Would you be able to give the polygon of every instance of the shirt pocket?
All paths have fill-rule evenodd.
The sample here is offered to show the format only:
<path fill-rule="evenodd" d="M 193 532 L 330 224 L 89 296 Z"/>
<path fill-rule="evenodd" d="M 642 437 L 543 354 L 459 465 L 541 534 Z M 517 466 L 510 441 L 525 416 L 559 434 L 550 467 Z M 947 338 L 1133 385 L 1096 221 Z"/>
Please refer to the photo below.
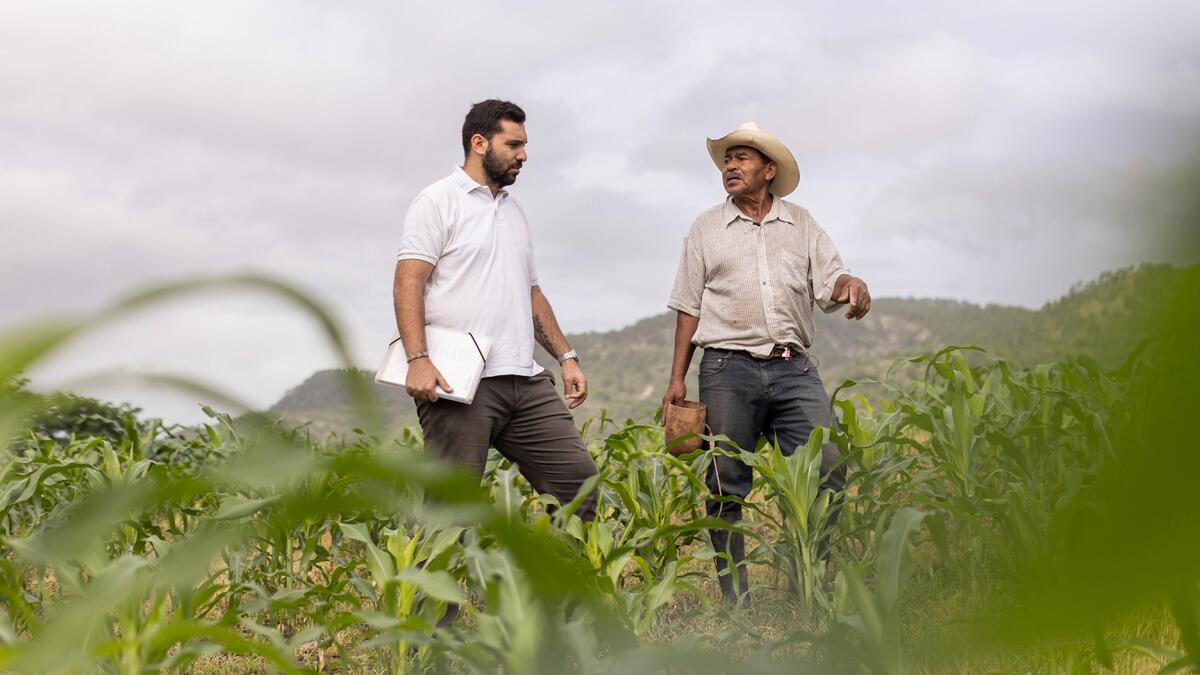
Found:
<path fill-rule="evenodd" d="M 779 281 L 782 287 L 793 292 L 798 295 L 798 300 L 803 301 L 807 300 L 810 293 L 810 259 L 808 255 L 786 250 L 781 253 L 781 268 L 779 272 Z"/>

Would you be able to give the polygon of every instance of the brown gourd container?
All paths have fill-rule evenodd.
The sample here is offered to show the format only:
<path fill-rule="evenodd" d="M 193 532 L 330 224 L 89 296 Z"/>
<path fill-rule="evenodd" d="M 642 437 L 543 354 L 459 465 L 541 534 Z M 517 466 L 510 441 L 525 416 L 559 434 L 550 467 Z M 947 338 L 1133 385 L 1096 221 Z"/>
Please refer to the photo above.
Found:
<path fill-rule="evenodd" d="M 663 422 L 665 433 L 666 444 L 671 454 L 678 456 L 690 453 L 702 447 L 705 442 L 702 438 L 694 437 L 683 440 L 676 444 L 672 445 L 675 440 L 690 434 L 707 434 L 706 415 L 706 406 L 700 402 L 686 400 L 677 405 L 668 403 L 663 413 Z"/>

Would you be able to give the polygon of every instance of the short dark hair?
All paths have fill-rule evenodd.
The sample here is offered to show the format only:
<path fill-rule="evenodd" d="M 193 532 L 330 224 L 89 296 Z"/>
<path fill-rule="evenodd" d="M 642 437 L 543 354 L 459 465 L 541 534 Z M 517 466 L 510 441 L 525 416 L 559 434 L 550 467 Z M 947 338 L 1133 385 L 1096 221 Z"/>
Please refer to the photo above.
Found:
<path fill-rule="evenodd" d="M 501 120 L 507 120 L 519 124 L 524 124 L 527 114 L 517 105 L 509 101 L 494 99 L 489 99 L 474 104 L 465 117 L 462 129 L 462 142 L 464 154 L 470 153 L 471 139 L 475 134 L 479 134 L 490 140 L 492 136 L 501 131 Z"/>

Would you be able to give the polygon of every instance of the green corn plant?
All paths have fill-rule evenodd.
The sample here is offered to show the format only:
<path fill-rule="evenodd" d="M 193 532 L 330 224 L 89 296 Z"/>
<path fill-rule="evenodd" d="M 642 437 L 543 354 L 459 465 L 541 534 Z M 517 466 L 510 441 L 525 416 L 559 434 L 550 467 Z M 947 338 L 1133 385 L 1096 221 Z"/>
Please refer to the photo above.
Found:
<path fill-rule="evenodd" d="M 807 445 L 799 448 L 791 455 L 785 455 L 776 442 L 764 453 L 741 452 L 740 459 L 752 468 L 766 490 L 765 502 L 761 505 L 751 500 L 745 505 L 763 516 L 763 520 L 774 533 L 773 542 L 769 544 L 774 562 L 810 611 L 829 607 L 829 600 L 823 588 L 825 561 L 821 559 L 822 550 L 827 544 L 832 524 L 833 494 L 821 488 L 821 471 L 822 449 L 828 430 L 819 427 L 812 432 Z"/>
<path fill-rule="evenodd" d="M 684 531 L 679 532 L 680 538 L 660 537 L 659 533 L 675 525 L 698 518 L 707 488 L 699 478 L 706 469 L 707 461 L 698 457 L 691 465 L 667 454 L 630 456 L 615 473 L 611 462 L 605 464 L 606 472 L 601 484 L 614 495 L 617 508 L 605 515 L 621 524 L 616 533 L 617 545 L 634 548 L 637 564 L 644 567 L 649 577 L 658 578 L 667 566 L 679 560 L 679 546 L 691 543 L 697 535 Z"/>
<path fill-rule="evenodd" d="M 458 640 L 449 651 L 448 657 L 475 672 L 542 673 L 608 673 L 607 655 L 630 649 L 632 635 L 625 628 L 619 610 L 621 606 L 606 592 L 604 580 L 589 577 L 591 567 L 575 556 L 574 538 L 566 530 L 551 527 L 551 519 L 543 515 L 528 523 L 513 523 L 499 511 L 477 531 L 468 530 L 464 548 L 468 585 L 483 607 L 464 606 L 474 618 L 475 630 L 468 635 L 456 631 L 450 638 Z M 511 544 L 495 546 L 503 539 Z"/>
<path fill-rule="evenodd" d="M 477 542 L 466 547 L 467 568 L 474 588 L 482 589 L 485 610 L 475 616 L 478 628 L 475 643 L 457 650 L 457 655 L 478 673 L 493 672 L 498 667 L 509 673 L 533 673 L 548 672 L 547 654 L 543 650 L 551 651 L 554 647 L 544 644 L 542 640 L 548 629 L 546 617 L 533 597 L 533 592 L 512 560 L 501 551 L 482 549 Z"/>
<path fill-rule="evenodd" d="M 441 530 L 415 527 L 411 534 L 401 529 L 383 530 L 384 548 L 376 544 L 367 527 L 361 524 L 340 523 L 340 528 L 347 538 L 362 544 L 366 551 L 366 562 L 374 584 L 356 583 L 361 591 L 370 598 L 378 614 L 371 619 L 372 626 L 395 639 L 390 643 L 392 672 L 403 673 L 409 670 L 409 649 L 412 638 L 422 639 L 431 635 L 437 622 L 445 612 L 447 603 L 463 603 L 467 600 L 448 570 L 463 527 L 454 527 Z M 426 660 L 429 654 L 427 646 L 422 646 L 413 658 L 418 662 Z"/>
<path fill-rule="evenodd" d="M 693 548 L 694 544 L 703 541 L 702 533 L 707 527 L 727 525 L 703 517 L 703 504 L 709 490 L 700 477 L 706 473 L 711 457 L 704 453 L 685 459 L 665 453 L 661 428 L 631 425 L 605 438 L 601 459 L 601 505 L 608 504 L 611 508 L 602 512 L 602 520 L 613 524 L 592 530 L 608 553 L 600 560 L 598 569 L 612 578 L 615 586 L 623 591 L 618 598 L 637 633 L 644 634 L 653 626 L 655 611 L 681 590 L 690 594 L 707 607 L 712 603 L 698 584 L 707 573 L 695 564 L 711 552 L 707 547 Z M 627 583 L 618 585 L 616 575 L 628 566 Z M 589 557 L 596 560 L 591 553 L 593 543 L 589 538 Z"/>
<path fill-rule="evenodd" d="M 84 441 L 76 441 L 69 450 L 47 439 L 12 459 L 0 480 L 4 490 L 0 494 L 0 515 L 6 532 L 18 536 L 28 535 L 61 505 L 70 503 L 84 491 L 86 471 L 95 469 L 99 454 L 96 450 L 103 442 L 100 438 Z"/>
<path fill-rule="evenodd" d="M 15 648 L 21 636 L 32 635 L 40 626 L 46 597 L 44 568 L 27 564 L 15 559 L 0 559 L 0 592 L 3 598 L 3 614 L 0 614 L 0 643 L 7 648 Z"/>
<path fill-rule="evenodd" d="M 874 588 L 869 587 L 862 568 L 850 567 L 843 570 L 843 577 L 855 610 L 853 614 L 838 616 L 838 623 L 853 632 L 858 639 L 857 652 L 859 660 L 868 671 L 877 675 L 904 675 L 912 671 L 902 645 L 902 619 L 900 611 L 900 594 L 914 570 L 910 539 L 925 515 L 912 508 L 900 508 L 894 515 L 880 536 L 880 549 L 874 577 Z"/>
<path fill-rule="evenodd" d="M 687 591 L 708 607 L 710 601 L 696 582 L 706 574 L 696 569 L 694 564 L 701 556 L 687 554 L 671 560 L 659 571 L 653 570 L 635 546 L 620 545 L 613 532 L 620 526 L 610 522 L 597 521 L 584 524 L 576 519 L 565 530 L 581 545 L 582 551 L 604 582 L 602 587 L 613 595 L 613 599 L 630 626 L 637 635 L 644 635 L 652 628 L 656 611 L 681 590 Z M 709 519 L 702 520 L 666 528 L 656 534 L 656 538 L 666 540 L 678 538 L 682 532 L 693 534 L 713 524 Z"/>

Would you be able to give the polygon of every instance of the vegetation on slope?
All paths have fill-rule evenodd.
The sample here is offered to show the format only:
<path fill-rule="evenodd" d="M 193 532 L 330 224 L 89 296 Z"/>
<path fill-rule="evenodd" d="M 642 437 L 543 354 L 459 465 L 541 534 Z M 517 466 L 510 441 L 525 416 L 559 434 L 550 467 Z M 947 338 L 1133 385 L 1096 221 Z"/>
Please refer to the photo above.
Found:
<path fill-rule="evenodd" d="M 879 378 L 894 359 L 908 355 L 935 351 L 945 345 L 976 345 L 1025 365 L 1047 362 L 1068 354 L 1088 354 L 1107 368 L 1116 368 L 1137 344 L 1148 335 L 1155 319 L 1150 299 L 1162 297 L 1180 271 L 1169 266 L 1145 266 L 1106 273 L 1092 282 L 1076 286 L 1066 296 L 1037 310 L 994 305 L 982 306 L 951 300 L 881 298 L 874 301 L 871 314 L 863 321 L 847 321 L 839 313 L 817 316 L 817 336 L 812 352 L 818 359 L 823 380 L 831 391 L 847 379 Z M 587 403 L 575 412 L 580 421 L 606 408 L 613 419 L 643 418 L 656 410 L 668 380 L 673 341 L 674 315 L 668 312 L 641 320 L 620 330 L 570 335 L 571 342 L 584 359 L 591 394 Z M 320 371 L 286 394 L 269 410 L 295 423 L 310 423 L 316 432 L 347 431 L 356 425 L 338 371 Z M 372 385 L 395 430 L 416 424 L 415 407 L 402 389 Z M 558 372 L 552 359 L 539 351 L 537 357 L 542 366 Z M 697 396 L 694 365 L 689 384 L 689 396 Z M 359 376 L 369 381 L 373 374 L 362 370 Z"/>

